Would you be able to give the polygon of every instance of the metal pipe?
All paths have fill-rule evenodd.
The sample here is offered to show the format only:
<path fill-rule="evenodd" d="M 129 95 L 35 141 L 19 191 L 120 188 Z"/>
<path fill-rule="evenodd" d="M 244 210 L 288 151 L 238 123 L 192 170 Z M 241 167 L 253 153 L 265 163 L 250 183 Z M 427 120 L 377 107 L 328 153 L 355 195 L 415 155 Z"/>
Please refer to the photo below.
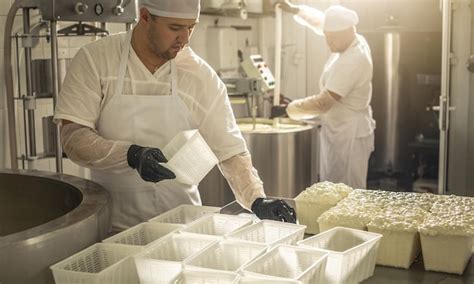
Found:
<path fill-rule="evenodd" d="M 58 80 L 58 53 L 57 30 L 57 21 L 50 21 L 51 41 L 51 62 L 52 78 L 53 82 L 52 86 L 53 104 L 55 110 L 58 98 L 59 83 Z M 56 162 L 56 172 L 63 173 L 62 154 L 63 153 L 62 148 L 60 137 L 60 125 L 55 123 L 55 136 L 56 146 L 55 150 Z"/>
<path fill-rule="evenodd" d="M 18 34 L 15 35 L 16 49 L 16 66 L 20 66 L 20 50 L 19 46 L 20 46 L 19 38 L 20 38 Z M 22 164 L 22 168 L 25 169 L 25 162 L 28 158 L 28 144 L 26 140 L 25 141 L 24 146 L 25 156 L 21 155 Z M 27 123 L 26 113 L 27 112 L 23 111 L 23 119 L 24 125 L 23 134 L 25 138 L 28 136 L 26 123 Z M 20 96 L 21 92 L 21 83 L 19 79 L 17 80 L 18 96 Z M 17 78 L 20 78 L 21 76 L 20 72 L 20 68 L 16 68 L 17 70 Z M 24 101 L 23 99 L 23 109 L 25 108 Z"/>
<path fill-rule="evenodd" d="M 276 15 L 275 20 L 275 84 L 273 104 L 274 106 L 278 106 L 279 104 L 281 84 L 281 57 L 282 35 L 282 10 L 279 4 L 275 6 L 275 11 Z"/>
<path fill-rule="evenodd" d="M 35 109 L 27 109 L 26 111 L 27 113 L 28 137 L 25 137 L 25 144 L 28 139 L 29 149 L 29 156 L 36 156 L 36 140 L 35 117 Z M 32 85 L 32 66 L 31 59 L 32 61 L 31 50 L 31 44 L 25 44 L 24 47 L 25 54 L 26 92 L 26 99 L 35 99 L 34 97 Z M 30 8 L 23 8 L 23 32 L 25 36 L 29 37 L 30 31 Z M 25 108 L 22 110 L 25 111 Z M 28 156 L 28 153 L 25 154 Z M 29 103 L 23 104 L 25 105 Z"/>
<path fill-rule="evenodd" d="M 16 0 L 12 5 L 8 13 L 5 25 L 4 36 L 4 58 L 5 74 L 6 102 L 8 123 L 10 156 L 10 164 L 12 169 L 18 169 L 17 150 L 16 132 L 15 111 L 14 95 L 13 84 L 13 74 L 11 60 L 12 56 L 11 43 L 11 34 L 16 14 L 18 10 L 21 6 L 21 0 Z"/>
<path fill-rule="evenodd" d="M 439 119 L 440 139 L 439 158 L 438 181 L 438 194 L 442 195 L 446 193 L 447 175 L 447 166 L 448 156 L 447 158 L 449 115 L 449 103 L 450 81 L 451 36 L 452 14 L 452 0 L 442 0 L 442 56 L 441 79 L 441 87 Z"/>

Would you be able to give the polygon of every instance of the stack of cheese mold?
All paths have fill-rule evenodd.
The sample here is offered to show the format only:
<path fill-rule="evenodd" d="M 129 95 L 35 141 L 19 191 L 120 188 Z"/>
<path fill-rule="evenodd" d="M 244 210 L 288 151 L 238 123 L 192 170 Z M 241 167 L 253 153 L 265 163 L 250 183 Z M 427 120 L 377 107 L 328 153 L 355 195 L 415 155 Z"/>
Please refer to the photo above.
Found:
<path fill-rule="evenodd" d="M 438 271 L 451 273 L 462 274 L 472 255 L 472 248 L 474 233 L 474 198 L 469 197 L 449 196 L 440 196 L 433 206 L 419 229 L 421 237 L 424 265 L 426 270 Z"/>
<path fill-rule="evenodd" d="M 344 184 L 340 183 L 337 184 L 329 182 L 321 182 L 313 185 L 302 192 L 295 198 L 296 210 L 299 222 L 299 223 L 307 226 L 306 233 L 311 234 L 318 234 L 320 226 L 318 223 L 319 216 L 326 211 L 334 206 L 343 199 L 347 197 L 352 190 L 352 188 Z"/>

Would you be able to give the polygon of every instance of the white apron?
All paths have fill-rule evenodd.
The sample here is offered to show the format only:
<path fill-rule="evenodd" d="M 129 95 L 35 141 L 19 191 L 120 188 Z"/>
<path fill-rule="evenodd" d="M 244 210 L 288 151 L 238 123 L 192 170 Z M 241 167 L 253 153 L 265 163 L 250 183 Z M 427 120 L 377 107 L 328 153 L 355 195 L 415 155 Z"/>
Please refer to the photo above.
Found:
<path fill-rule="evenodd" d="M 373 131 L 369 136 L 357 138 L 357 129 L 359 124 L 367 116 L 372 116 L 370 106 L 360 110 L 354 110 L 350 109 L 339 101 L 336 102 L 327 113 L 320 115 L 322 124 L 320 136 L 321 149 L 320 152 L 320 177 L 322 181 L 329 181 L 337 183 L 342 182 L 354 188 L 366 188 L 366 182 L 368 166 L 368 160 L 373 149 L 374 139 Z M 329 72 L 325 69 L 320 81 L 320 89 L 325 90 L 325 82 Z"/>
<path fill-rule="evenodd" d="M 156 147 L 162 149 L 178 132 L 197 128 L 192 119 L 190 112 L 177 94 L 177 72 L 174 60 L 170 61 L 171 73 L 171 94 L 129 95 L 123 95 L 122 92 L 127 68 L 131 45 L 132 30 L 127 35 L 120 62 L 115 93 L 101 113 L 97 128 L 100 135 L 107 139 L 114 140 L 129 141 L 141 146 Z M 130 168 L 126 173 L 114 174 L 103 171 L 91 170 L 91 179 L 102 185 L 108 190 L 112 197 L 111 218 L 112 231 L 118 231 L 126 229 L 140 222 L 145 221 L 181 204 L 190 204 L 201 205 L 201 201 L 197 186 L 184 185 L 174 180 L 165 180 L 158 183 L 147 182 L 142 179 L 136 170 Z"/>

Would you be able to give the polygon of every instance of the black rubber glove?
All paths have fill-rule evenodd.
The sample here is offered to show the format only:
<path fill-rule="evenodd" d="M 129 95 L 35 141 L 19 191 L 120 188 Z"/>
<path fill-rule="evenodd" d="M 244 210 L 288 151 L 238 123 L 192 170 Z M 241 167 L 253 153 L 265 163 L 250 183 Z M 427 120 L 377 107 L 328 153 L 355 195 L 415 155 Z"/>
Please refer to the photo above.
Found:
<path fill-rule="evenodd" d="M 279 4 L 281 9 L 286 12 L 294 14 L 298 14 L 300 9 L 299 8 L 297 5 L 291 3 L 287 0 L 277 0 L 274 5 Z"/>
<path fill-rule="evenodd" d="M 127 160 L 130 167 L 137 170 L 143 180 L 151 182 L 159 182 L 166 179 L 173 179 L 176 177 L 174 173 L 168 169 L 158 163 L 163 163 L 167 162 L 167 160 L 161 151 L 157 148 L 143 147 L 136 145 L 131 145 L 127 153 Z"/>
<path fill-rule="evenodd" d="M 279 221 L 292 223 L 296 223 L 296 213 L 294 209 L 289 206 L 286 202 L 280 199 L 257 198 L 253 203 L 251 207 L 252 212 L 255 213 L 258 218 L 262 219 L 266 219 Z"/>

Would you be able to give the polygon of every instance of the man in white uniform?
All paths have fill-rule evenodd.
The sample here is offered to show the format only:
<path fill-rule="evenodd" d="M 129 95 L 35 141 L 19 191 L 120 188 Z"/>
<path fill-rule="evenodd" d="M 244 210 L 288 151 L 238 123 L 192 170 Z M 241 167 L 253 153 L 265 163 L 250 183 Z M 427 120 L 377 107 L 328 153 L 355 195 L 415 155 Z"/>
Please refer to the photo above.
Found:
<path fill-rule="evenodd" d="M 320 79 L 320 94 L 297 100 L 289 104 L 287 112 L 292 119 L 307 119 L 319 115 L 322 124 L 321 133 L 321 152 L 320 169 L 321 179 L 334 182 L 342 182 L 354 188 L 366 188 L 366 183 L 369 157 L 374 148 L 374 138 L 375 122 L 372 117 L 372 110 L 370 105 L 372 94 L 372 82 L 373 68 L 370 49 L 365 38 L 356 33 L 355 27 L 358 23 L 358 16 L 356 12 L 341 6 L 332 6 L 326 10 L 323 17 L 321 12 L 306 6 L 302 9 L 305 13 L 300 13 L 300 8 L 287 2 L 281 4 L 283 9 L 294 13 L 298 13 L 308 26 L 312 26 L 314 31 L 323 30 L 326 41 L 332 53 L 325 65 L 323 73 Z"/>
<path fill-rule="evenodd" d="M 198 129 L 219 160 L 219 167 L 231 186 L 238 202 L 261 218 L 292 222 L 296 222 L 294 210 L 283 201 L 267 199 L 260 179 L 251 162 L 251 158 L 234 118 L 225 86 L 208 64 L 199 57 L 187 46 L 194 28 L 198 22 L 200 6 L 199 0 L 142 0 L 140 4 L 139 22 L 132 31 L 106 37 L 83 47 L 74 58 L 64 82 L 56 108 L 55 120 L 62 124 L 61 137 L 64 150 L 72 161 L 91 169 L 91 179 L 101 184 L 110 192 L 112 199 L 112 231 L 120 231 L 182 204 L 202 204 L 197 187 L 176 182 L 174 173 L 159 164 L 167 161 L 160 150 L 177 134 L 183 130 Z"/>

